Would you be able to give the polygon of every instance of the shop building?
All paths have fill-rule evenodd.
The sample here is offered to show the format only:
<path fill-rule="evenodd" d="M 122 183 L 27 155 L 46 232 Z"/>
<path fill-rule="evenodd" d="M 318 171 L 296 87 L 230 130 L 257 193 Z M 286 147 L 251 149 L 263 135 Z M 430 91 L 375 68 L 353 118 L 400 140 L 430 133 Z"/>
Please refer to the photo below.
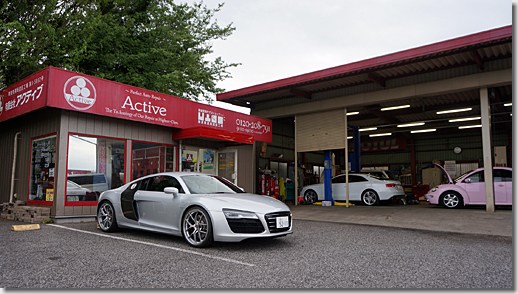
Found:
<path fill-rule="evenodd" d="M 436 161 L 447 164 L 454 176 L 482 166 L 512 166 L 512 26 L 506 26 L 428 45 L 270 82 L 218 94 L 217 100 L 251 108 L 251 114 L 273 120 L 273 141 L 258 148 L 255 154 L 258 169 L 293 179 L 299 192 L 304 185 L 318 182 L 324 168 L 325 152 L 331 150 L 335 156 L 331 163 L 336 173 L 358 172 L 366 168 L 388 170 L 398 175 L 401 182 L 412 191 L 413 186 L 425 184 L 430 188 L 435 185 L 427 170 Z M 352 155 L 354 151 L 360 153 L 358 163 Z M 261 182 L 260 176 L 256 174 L 256 182 Z"/>
<path fill-rule="evenodd" d="M 24 201 L 28 205 L 50 207 L 52 217 L 57 221 L 65 221 L 89 219 L 95 216 L 98 196 L 102 191 L 118 187 L 132 180 L 152 173 L 172 171 L 194 171 L 222 176 L 248 191 L 254 190 L 254 141 L 272 143 L 272 124 L 271 120 L 228 110 L 160 93 L 52 67 L 48 67 L 5 89 L 0 94 L 0 146 L 3 155 L 0 160 L 5 172 L 0 174 L 0 196 L 2 202 Z"/>

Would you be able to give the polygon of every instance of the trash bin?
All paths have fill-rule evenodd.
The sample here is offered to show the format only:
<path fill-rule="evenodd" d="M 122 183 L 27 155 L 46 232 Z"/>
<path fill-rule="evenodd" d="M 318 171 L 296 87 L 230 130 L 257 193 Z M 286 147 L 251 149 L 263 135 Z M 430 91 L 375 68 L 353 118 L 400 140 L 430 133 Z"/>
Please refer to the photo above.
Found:
<path fill-rule="evenodd" d="M 294 183 L 286 183 L 287 196 L 286 199 L 288 201 L 294 201 L 295 199 L 295 187 Z"/>

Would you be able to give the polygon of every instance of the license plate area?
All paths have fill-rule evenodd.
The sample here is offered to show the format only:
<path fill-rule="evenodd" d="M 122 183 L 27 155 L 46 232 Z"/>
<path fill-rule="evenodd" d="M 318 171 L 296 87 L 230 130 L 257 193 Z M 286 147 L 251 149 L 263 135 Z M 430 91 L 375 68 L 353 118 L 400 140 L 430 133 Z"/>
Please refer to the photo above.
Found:
<path fill-rule="evenodd" d="M 276 217 L 276 228 L 280 229 L 281 228 L 285 228 L 289 227 L 289 220 L 288 216 L 283 216 L 281 217 Z"/>

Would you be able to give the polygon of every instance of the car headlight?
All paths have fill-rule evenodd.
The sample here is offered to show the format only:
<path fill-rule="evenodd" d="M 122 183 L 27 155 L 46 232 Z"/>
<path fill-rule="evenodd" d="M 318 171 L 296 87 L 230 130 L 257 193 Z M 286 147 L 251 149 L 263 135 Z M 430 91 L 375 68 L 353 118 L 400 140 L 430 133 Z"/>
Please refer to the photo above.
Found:
<path fill-rule="evenodd" d="M 257 215 L 255 213 L 251 212 L 235 210 L 227 209 L 223 209 L 223 212 L 226 218 L 231 219 L 258 219 Z"/>
<path fill-rule="evenodd" d="M 432 187 L 431 192 L 435 192 L 436 191 L 438 187 L 437 186 L 433 188 Z"/>

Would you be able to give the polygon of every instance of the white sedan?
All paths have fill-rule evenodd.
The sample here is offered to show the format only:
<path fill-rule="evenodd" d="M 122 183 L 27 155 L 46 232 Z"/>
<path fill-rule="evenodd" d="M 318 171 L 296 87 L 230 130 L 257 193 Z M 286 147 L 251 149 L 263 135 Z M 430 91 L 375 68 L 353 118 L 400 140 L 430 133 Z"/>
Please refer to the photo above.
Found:
<path fill-rule="evenodd" d="M 391 180 L 382 180 L 375 177 L 362 174 L 349 174 L 349 201 L 360 201 L 366 205 L 377 205 L 381 201 L 406 198 L 404 189 L 399 181 Z M 310 204 L 318 201 L 325 200 L 324 187 L 324 183 L 304 186 L 300 194 L 304 196 L 304 202 Z M 336 201 L 346 201 L 346 178 L 344 174 L 332 178 L 332 198 Z"/>

